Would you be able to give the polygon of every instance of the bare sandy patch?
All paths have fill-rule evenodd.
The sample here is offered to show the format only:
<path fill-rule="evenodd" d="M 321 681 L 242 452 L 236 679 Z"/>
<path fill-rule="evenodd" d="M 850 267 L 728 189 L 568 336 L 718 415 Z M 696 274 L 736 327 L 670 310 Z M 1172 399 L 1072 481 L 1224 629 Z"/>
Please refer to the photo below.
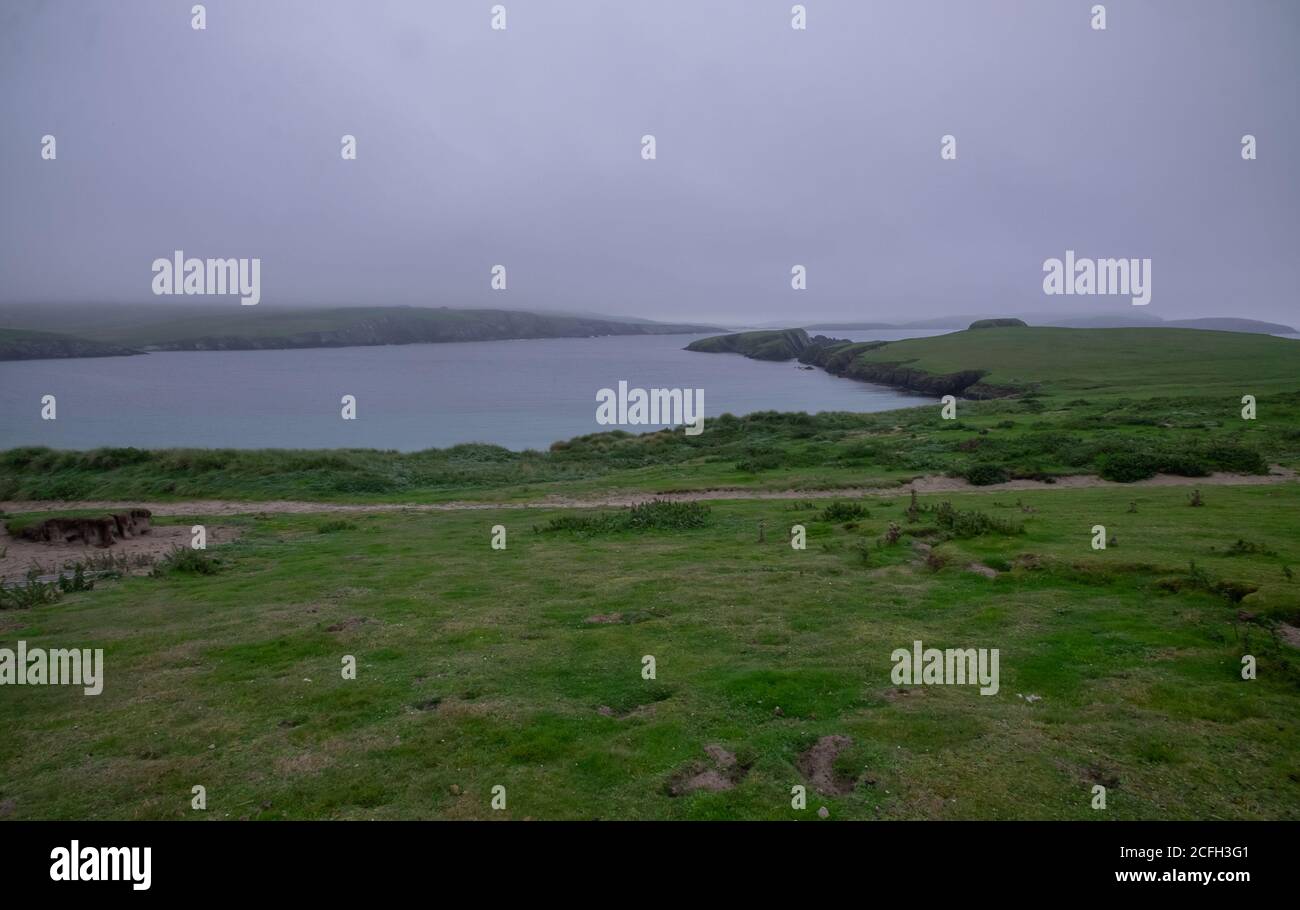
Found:
<path fill-rule="evenodd" d="M 66 543 L 36 542 L 16 538 L 0 528 L 0 575 L 11 581 L 21 579 L 32 566 L 53 574 L 66 564 L 103 559 L 107 554 L 115 559 L 124 557 L 129 562 L 129 574 L 143 574 L 149 570 L 149 564 L 137 565 L 138 560 L 156 560 L 177 547 L 189 547 L 191 540 L 190 528 L 182 525 L 170 526 L 155 526 L 146 535 L 121 539 L 108 548 L 89 547 L 80 542 Z M 237 530 L 229 527 L 206 526 L 208 546 L 233 541 L 238 535 Z"/>
<path fill-rule="evenodd" d="M 856 781 L 837 774 L 833 763 L 840 753 L 852 745 L 852 741 L 849 737 L 841 735 L 828 735 L 820 738 L 814 745 L 799 756 L 796 762 L 799 771 L 818 793 L 831 796 L 849 794 L 855 789 Z"/>

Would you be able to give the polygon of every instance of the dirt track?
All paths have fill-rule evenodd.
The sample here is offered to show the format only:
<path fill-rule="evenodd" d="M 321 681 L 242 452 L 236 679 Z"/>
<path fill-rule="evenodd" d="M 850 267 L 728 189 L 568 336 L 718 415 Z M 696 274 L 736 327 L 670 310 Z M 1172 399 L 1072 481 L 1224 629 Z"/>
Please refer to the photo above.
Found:
<path fill-rule="evenodd" d="M 146 507 L 158 516 L 223 516 L 260 513 L 365 513 L 411 511 L 443 511 L 611 507 L 631 505 L 654 498 L 676 501 L 824 499 L 834 497 L 880 496 L 906 494 L 913 488 L 919 493 L 992 493 L 1014 491 L 1078 489 L 1083 488 L 1132 488 L 1186 486 L 1264 485 L 1296 481 L 1297 473 L 1275 465 L 1269 475 L 1244 475 L 1217 473 L 1198 478 L 1164 475 L 1128 484 L 1111 482 L 1092 475 L 1078 475 L 1059 478 L 1054 484 L 1025 480 L 976 487 L 961 479 L 942 476 L 921 476 L 908 483 L 885 487 L 848 487 L 820 490 L 771 491 L 731 488 L 681 492 L 617 492 L 587 498 L 554 496 L 526 502 L 455 501 L 440 503 L 391 503 L 351 504 L 293 501 L 267 501 L 197 500 L 160 503 L 133 501 L 0 501 L 1 511 L 16 513 L 62 509 L 119 509 L 125 507 Z"/>

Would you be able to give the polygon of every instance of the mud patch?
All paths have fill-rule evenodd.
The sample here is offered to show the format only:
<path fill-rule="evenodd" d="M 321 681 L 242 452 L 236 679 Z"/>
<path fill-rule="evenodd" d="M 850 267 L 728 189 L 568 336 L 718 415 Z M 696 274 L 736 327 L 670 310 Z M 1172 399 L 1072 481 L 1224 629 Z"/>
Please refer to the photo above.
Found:
<path fill-rule="evenodd" d="M 586 618 L 584 622 L 590 624 L 615 624 L 624 622 L 624 614 L 616 612 L 615 613 L 595 615 Z"/>
<path fill-rule="evenodd" d="M 696 760 L 681 768 L 670 777 L 666 785 L 669 796 L 677 797 L 696 792 L 720 792 L 733 789 L 747 774 L 748 766 L 740 763 L 734 754 L 716 743 L 704 747 L 710 761 Z"/>
<path fill-rule="evenodd" d="M 828 735 L 822 737 L 809 749 L 800 755 L 796 763 L 798 770 L 818 793 L 832 796 L 849 794 L 855 789 L 855 780 L 837 774 L 834 763 L 839 754 L 852 745 L 852 739 L 842 735 Z"/>
<path fill-rule="evenodd" d="M 352 631 L 369 621 L 367 617 L 361 617 L 359 616 L 350 618 L 341 622 L 328 626 L 325 631 L 332 632 L 337 632 Z"/>

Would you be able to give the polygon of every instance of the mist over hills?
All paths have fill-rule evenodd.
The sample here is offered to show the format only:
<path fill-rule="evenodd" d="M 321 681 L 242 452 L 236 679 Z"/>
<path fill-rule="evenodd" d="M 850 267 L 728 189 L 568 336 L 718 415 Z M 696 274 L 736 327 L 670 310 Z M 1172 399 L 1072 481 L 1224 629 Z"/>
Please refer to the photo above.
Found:
<path fill-rule="evenodd" d="M 174 307 L 140 306 L 0 307 L 1 360 L 46 359 L 52 357 L 113 356 L 153 351 L 249 350 L 336 347 L 502 340 L 717 332 L 717 327 L 534 313 L 513 310 L 392 307 L 305 308 L 255 311 L 209 306 L 178 316 Z"/>

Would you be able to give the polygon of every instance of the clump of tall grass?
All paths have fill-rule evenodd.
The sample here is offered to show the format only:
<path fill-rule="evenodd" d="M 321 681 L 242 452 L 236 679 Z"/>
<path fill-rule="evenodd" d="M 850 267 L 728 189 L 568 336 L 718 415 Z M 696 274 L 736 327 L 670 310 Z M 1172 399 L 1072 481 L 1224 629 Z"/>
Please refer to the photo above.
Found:
<path fill-rule="evenodd" d="M 858 519 L 870 517 L 869 511 L 862 504 L 847 502 L 833 502 L 820 513 L 817 520 L 835 523 L 853 521 Z"/>
<path fill-rule="evenodd" d="M 156 577 L 175 573 L 199 575 L 212 575 L 220 570 L 220 562 L 206 553 L 206 551 L 182 547 L 175 547 L 156 563 L 151 574 Z"/>
<path fill-rule="evenodd" d="M 36 565 L 28 570 L 22 583 L 6 587 L 4 577 L 0 575 L 0 610 L 13 609 L 26 609 L 58 601 L 61 595 L 60 587 L 52 582 L 43 582 L 38 579 L 45 572 Z"/>
<path fill-rule="evenodd" d="M 708 506 L 698 502 L 676 502 L 657 499 L 632 506 L 622 511 L 591 514 L 565 514 L 552 519 L 546 525 L 533 530 L 540 532 L 566 532 L 592 535 L 626 531 L 687 530 L 705 527 L 711 518 Z"/>
<path fill-rule="evenodd" d="M 1023 524 L 1007 519 L 998 518 L 976 510 L 963 510 L 955 509 L 950 502 L 944 501 L 935 511 L 936 524 L 954 538 L 968 538 L 991 534 L 1014 535 L 1023 533 Z"/>

